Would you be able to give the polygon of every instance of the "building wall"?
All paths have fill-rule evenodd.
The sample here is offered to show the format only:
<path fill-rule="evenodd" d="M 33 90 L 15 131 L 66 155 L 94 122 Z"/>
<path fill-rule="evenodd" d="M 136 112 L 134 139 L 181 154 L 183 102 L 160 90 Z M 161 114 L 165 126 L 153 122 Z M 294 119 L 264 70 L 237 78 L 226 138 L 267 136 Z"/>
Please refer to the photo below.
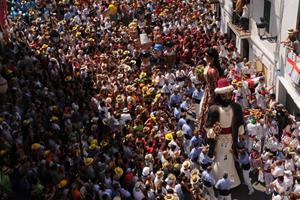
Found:
<path fill-rule="evenodd" d="M 221 32 L 224 33 L 228 33 L 228 28 L 227 23 L 231 21 L 232 17 L 232 7 L 233 5 L 231 0 L 222 0 L 223 2 L 223 4 L 221 6 Z"/>
<path fill-rule="evenodd" d="M 263 17 L 264 7 L 264 0 L 250 0 L 250 19 L 249 24 L 251 35 L 249 42 L 249 59 L 255 62 L 258 60 L 262 62 L 266 69 L 269 73 L 267 82 L 269 86 L 274 85 L 275 87 L 274 91 L 276 94 L 278 101 L 284 104 L 288 103 L 286 100 L 288 94 L 296 105 L 300 108 L 300 94 L 295 88 L 289 77 L 285 74 L 285 69 L 287 57 L 287 50 L 280 42 L 286 39 L 288 35 L 287 30 L 291 28 L 296 28 L 298 21 L 298 13 L 300 1 L 298 0 L 270 0 L 271 4 L 270 30 L 268 36 L 276 36 L 278 37 L 276 42 L 271 42 L 267 40 L 261 40 L 258 33 L 256 22 L 260 22 L 260 18 Z M 225 3 L 221 6 L 222 20 L 221 30 L 224 34 L 228 32 L 227 22 L 231 21 L 232 11 L 232 0 L 220 0 Z M 236 43 L 239 53 L 242 51 L 241 40 L 237 35 Z"/>
<path fill-rule="evenodd" d="M 282 102 L 283 104 L 288 106 L 288 109 L 292 112 L 299 112 L 300 106 L 300 92 L 296 89 L 294 84 L 286 73 L 285 69 L 287 64 L 287 54 L 289 50 L 281 44 L 280 46 L 278 57 L 277 69 L 279 70 L 276 75 L 277 87 L 276 93 L 277 95 L 278 101 Z M 299 8 L 299 0 L 288 0 L 290 1 L 283 0 L 283 12 L 282 23 L 280 33 L 280 37 L 281 41 L 285 40 L 288 36 L 287 30 L 291 28 L 295 29 L 297 28 Z M 283 90 L 280 89 L 281 86 L 283 86 Z M 289 101 L 286 100 L 288 97 Z M 293 100 L 293 103 L 290 102 Z"/>

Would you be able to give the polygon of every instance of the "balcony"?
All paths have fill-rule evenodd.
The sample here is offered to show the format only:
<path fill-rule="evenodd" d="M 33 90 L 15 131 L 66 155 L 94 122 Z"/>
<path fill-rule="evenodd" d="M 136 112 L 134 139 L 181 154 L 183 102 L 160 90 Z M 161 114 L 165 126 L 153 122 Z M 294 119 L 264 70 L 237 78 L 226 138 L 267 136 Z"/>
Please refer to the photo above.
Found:
<path fill-rule="evenodd" d="M 229 28 L 240 38 L 242 39 L 246 39 L 251 37 L 251 33 L 249 25 L 249 18 L 247 22 L 243 21 L 242 23 L 241 19 L 241 15 L 240 17 L 237 13 L 233 13 L 232 18 L 233 19 L 229 22 L 228 23 Z M 246 27 L 249 29 L 245 30 L 244 29 L 246 28 L 242 28 L 241 24 L 243 23 L 247 23 Z"/>
<path fill-rule="evenodd" d="M 242 11 L 240 8 L 236 8 L 237 5 L 235 0 L 232 0 L 232 5 L 230 13 L 231 19 L 232 20 L 228 21 L 228 26 L 235 34 L 237 36 L 242 39 L 245 39 L 250 38 L 251 34 L 250 28 L 249 25 L 250 24 L 249 21 L 250 17 L 249 16 L 249 4 L 244 4 L 242 7 Z M 245 16 L 246 17 L 241 17 L 241 16 Z M 235 10 L 238 9 L 238 11 Z"/>
<path fill-rule="evenodd" d="M 251 37 L 251 33 L 249 30 L 245 31 L 241 29 L 243 28 L 240 28 L 240 27 L 236 25 L 231 22 L 228 22 L 228 25 L 233 32 L 240 38 L 242 39 L 246 39 Z"/>

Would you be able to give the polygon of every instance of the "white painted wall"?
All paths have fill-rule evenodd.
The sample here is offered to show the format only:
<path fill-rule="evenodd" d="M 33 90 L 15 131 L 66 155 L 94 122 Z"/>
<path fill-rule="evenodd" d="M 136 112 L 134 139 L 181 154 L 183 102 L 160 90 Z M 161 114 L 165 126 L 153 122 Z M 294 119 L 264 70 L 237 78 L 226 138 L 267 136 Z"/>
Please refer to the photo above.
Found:
<path fill-rule="evenodd" d="M 221 32 L 224 33 L 228 33 L 228 28 L 227 23 L 231 21 L 232 17 L 232 7 L 233 5 L 231 0 L 223 0 L 224 2 L 225 3 L 221 5 Z"/>
<path fill-rule="evenodd" d="M 285 103 L 286 94 L 289 93 L 292 98 L 297 106 L 299 110 L 300 108 L 300 96 L 299 92 L 295 89 L 295 87 L 290 78 L 286 75 L 285 70 L 286 63 L 288 50 L 282 45 L 280 45 L 280 47 L 278 57 L 278 62 L 276 67 L 280 70 L 279 72 L 275 73 L 277 82 L 276 88 L 277 88 L 276 92 L 278 101 Z M 297 24 L 298 20 L 299 4 L 299 0 L 284 0 L 283 3 L 283 8 L 282 23 L 280 32 L 279 36 L 281 41 L 285 40 L 287 38 L 288 34 L 287 30 L 291 28 L 296 29 Z M 282 89 L 283 87 L 284 91 L 280 89 Z"/>
<path fill-rule="evenodd" d="M 278 36 L 277 42 L 272 42 L 265 40 L 261 40 L 259 37 L 256 22 L 260 22 L 260 17 L 263 17 L 264 5 L 264 0 L 251 0 L 250 7 L 250 17 L 249 26 L 251 29 L 251 37 L 249 40 L 249 59 L 254 61 L 258 59 L 268 68 L 269 74 L 269 80 L 268 81 L 269 85 L 275 85 L 277 98 L 280 102 L 285 103 L 286 93 L 294 93 L 291 96 L 295 102 L 299 101 L 300 93 L 296 94 L 295 95 L 295 90 L 290 89 L 294 87 L 291 81 L 288 77 L 285 77 L 284 69 L 286 65 L 286 57 L 287 49 L 279 43 L 288 37 L 287 29 L 292 28 L 296 28 L 298 20 L 298 13 L 300 1 L 298 0 L 271 0 L 271 8 L 270 29 L 269 36 Z M 222 14 L 222 21 L 221 30 L 223 33 L 227 33 L 227 22 L 231 21 L 232 9 L 232 0 L 223 0 L 224 4 L 221 8 Z M 241 50 L 241 39 L 237 36 L 236 44 L 239 51 Z"/>

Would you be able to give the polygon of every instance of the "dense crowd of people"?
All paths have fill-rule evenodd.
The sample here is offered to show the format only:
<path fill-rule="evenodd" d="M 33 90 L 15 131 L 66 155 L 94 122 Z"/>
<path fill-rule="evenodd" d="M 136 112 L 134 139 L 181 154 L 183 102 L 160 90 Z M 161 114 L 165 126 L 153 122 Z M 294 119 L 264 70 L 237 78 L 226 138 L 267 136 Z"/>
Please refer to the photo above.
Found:
<path fill-rule="evenodd" d="M 8 40 L 1 39 L 0 52 L 0 105 L 0 196 L 7 199 L 92 199 L 96 200 L 121 199 L 141 200 L 146 199 L 217 199 L 230 199 L 231 178 L 225 170 L 222 178 L 216 179 L 213 172 L 215 155 L 211 156 L 212 144 L 208 142 L 203 99 L 207 96 L 208 106 L 213 104 L 212 95 L 218 79 L 203 80 L 204 66 L 213 66 L 218 72 L 218 76 L 226 78 L 234 89 L 230 98 L 242 107 L 245 133 L 238 138 L 236 162 L 241 179 L 248 187 L 250 196 L 254 191 L 251 183 L 258 182 L 266 186 L 266 194 L 275 199 L 300 198 L 300 127 L 299 116 L 291 116 L 283 105 L 276 102 L 272 87 L 267 88 L 264 74 L 256 71 L 252 62 L 239 56 L 233 40 L 220 32 L 220 20 L 216 15 L 214 8 L 207 0 L 191 0 L 187 1 L 169 0 L 144 1 L 138 0 L 108 1 L 74 0 L 53 1 L 9 0 L 10 12 L 7 21 Z M 253 180 L 249 179 L 249 172 Z"/>

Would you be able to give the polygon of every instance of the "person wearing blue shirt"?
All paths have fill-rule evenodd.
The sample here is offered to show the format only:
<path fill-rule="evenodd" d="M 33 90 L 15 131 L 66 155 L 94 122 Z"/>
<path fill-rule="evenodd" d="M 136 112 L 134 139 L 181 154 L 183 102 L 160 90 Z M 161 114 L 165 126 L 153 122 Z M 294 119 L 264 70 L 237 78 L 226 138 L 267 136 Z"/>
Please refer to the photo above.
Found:
<path fill-rule="evenodd" d="M 212 173 L 212 168 L 210 165 L 207 169 L 202 172 L 203 189 L 204 196 L 207 200 L 206 196 L 209 195 L 209 199 L 211 200 L 215 200 L 216 199 L 214 191 L 213 186 L 215 183 L 215 179 Z"/>
<path fill-rule="evenodd" d="M 64 18 L 66 20 L 68 20 L 72 18 L 73 17 L 71 13 L 69 11 L 65 13 Z"/>
<path fill-rule="evenodd" d="M 213 159 L 208 156 L 209 147 L 204 147 L 206 148 L 203 148 L 199 158 L 200 165 L 203 170 L 205 170 L 210 166 L 212 165 L 213 161 Z"/>
<path fill-rule="evenodd" d="M 245 136 L 243 135 L 239 135 L 238 139 L 237 148 L 239 151 L 242 151 L 246 149 L 246 145 Z"/>
<path fill-rule="evenodd" d="M 186 123 L 187 124 L 183 124 L 182 129 L 182 130 L 184 133 L 185 134 L 189 135 L 191 139 L 192 135 L 193 136 L 191 127 Z"/>
<path fill-rule="evenodd" d="M 194 135 L 191 139 L 190 142 L 190 146 L 201 146 L 204 142 L 203 138 L 202 137 L 198 135 Z"/>
<path fill-rule="evenodd" d="M 186 91 L 188 94 L 188 95 L 192 96 L 194 92 L 196 89 L 193 85 L 191 81 L 188 81 L 187 84 Z"/>
<path fill-rule="evenodd" d="M 175 106 L 174 109 L 174 117 L 178 120 L 180 117 L 181 116 L 181 112 L 180 108 L 177 108 L 180 106 Z"/>
<path fill-rule="evenodd" d="M 181 111 L 185 112 L 188 111 L 189 106 L 187 101 L 183 101 L 180 105 L 180 107 Z"/>
<path fill-rule="evenodd" d="M 201 152 L 201 148 L 197 146 L 194 146 L 191 151 L 189 155 L 189 159 L 190 158 L 193 163 L 194 161 L 194 164 L 198 164 L 196 162 L 198 159 Z"/>
<path fill-rule="evenodd" d="M 194 91 L 192 95 L 192 97 L 195 101 L 195 103 L 200 104 L 200 102 L 204 94 L 203 90 L 201 88 L 201 84 L 197 85 L 195 90 Z"/>
<path fill-rule="evenodd" d="M 251 178 L 249 177 L 250 169 L 250 157 L 246 150 L 240 152 L 240 155 L 238 160 L 242 167 L 243 174 L 243 178 L 245 183 L 248 187 L 249 191 L 248 195 L 252 195 L 254 192 L 253 186 L 252 186 L 251 182 Z"/>
<path fill-rule="evenodd" d="M 284 161 L 286 159 L 284 153 L 281 151 L 277 151 L 276 156 L 277 160 L 283 160 Z"/>
<path fill-rule="evenodd" d="M 218 200 L 231 200 L 231 191 L 230 191 L 232 184 L 233 186 L 234 181 L 233 179 L 229 179 L 228 177 L 228 173 L 225 172 L 223 175 L 223 178 L 218 180 L 215 186 L 218 191 Z"/>
<path fill-rule="evenodd" d="M 180 88 L 178 87 L 177 86 L 174 90 L 174 92 L 170 97 L 170 105 L 173 107 L 178 104 L 180 105 L 181 103 L 181 99 L 182 99 L 180 94 L 179 93 Z"/>
<path fill-rule="evenodd" d="M 187 122 L 183 116 L 182 115 L 178 122 L 178 127 L 182 128 L 183 125 L 187 123 Z"/>

